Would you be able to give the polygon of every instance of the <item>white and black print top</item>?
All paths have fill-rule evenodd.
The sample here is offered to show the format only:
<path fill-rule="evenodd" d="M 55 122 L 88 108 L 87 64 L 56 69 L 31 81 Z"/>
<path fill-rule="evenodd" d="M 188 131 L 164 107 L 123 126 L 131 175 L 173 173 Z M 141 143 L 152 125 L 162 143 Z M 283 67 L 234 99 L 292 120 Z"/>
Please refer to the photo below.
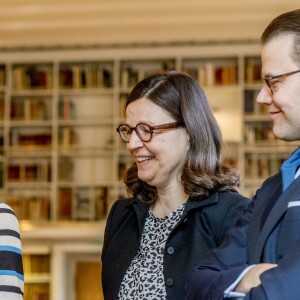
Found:
<path fill-rule="evenodd" d="M 163 271 L 163 261 L 165 245 L 169 235 L 181 218 L 184 210 L 185 204 L 184 204 L 164 218 L 156 218 L 150 210 L 148 213 L 142 236 L 140 247 L 137 254 L 131 263 L 125 275 L 121 284 L 118 296 L 118 300 L 163 300 L 167 299 Z"/>

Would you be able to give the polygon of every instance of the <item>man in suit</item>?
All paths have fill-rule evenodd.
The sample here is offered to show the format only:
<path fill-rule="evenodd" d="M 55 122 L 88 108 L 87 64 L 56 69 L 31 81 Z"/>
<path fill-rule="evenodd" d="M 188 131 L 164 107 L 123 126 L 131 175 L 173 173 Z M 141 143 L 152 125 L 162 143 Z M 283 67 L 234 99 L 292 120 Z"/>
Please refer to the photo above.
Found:
<path fill-rule="evenodd" d="M 186 299 L 190 300 L 246 299 L 265 300 L 295 300 L 300 299 L 300 176 L 298 177 L 300 161 L 300 147 L 293 154 L 283 165 L 279 173 L 267 179 L 257 192 L 247 212 L 241 219 L 237 226 L 228 233 L 227 237 L 221 247 L 213 250 L 203 264 L 193 270 L 187 282 L 186 291 Z M 264 80 L 264 84 L 257 98 L 258 103 L 268 106 L 268 110 L 273 123 L 273 132 L 277 138 L 286 141 L 300 141 L 300 9 L 282 14 L 273 20 L 267 27 L 261 36 L 262 50 L 262 76 Z M 295 171 L 289 171 L 287 177 L 285 170 L 292 166 Z"/>

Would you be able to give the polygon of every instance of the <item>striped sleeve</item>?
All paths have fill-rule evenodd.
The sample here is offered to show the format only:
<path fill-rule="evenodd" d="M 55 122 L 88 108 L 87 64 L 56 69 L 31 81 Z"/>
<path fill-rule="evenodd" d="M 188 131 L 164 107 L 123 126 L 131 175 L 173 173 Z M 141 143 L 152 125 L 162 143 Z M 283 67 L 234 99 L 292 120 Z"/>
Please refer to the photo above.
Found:
<path fill-rule="evenodd" d="M 24 284 L 24 280 L 22 258 L 21 242 L 19 230 L 19 224 L 17 219 L 14 213 L 10 207 L 4 203 L 0 202 L 0 299 L 19 300 L 23 299 Z"/>

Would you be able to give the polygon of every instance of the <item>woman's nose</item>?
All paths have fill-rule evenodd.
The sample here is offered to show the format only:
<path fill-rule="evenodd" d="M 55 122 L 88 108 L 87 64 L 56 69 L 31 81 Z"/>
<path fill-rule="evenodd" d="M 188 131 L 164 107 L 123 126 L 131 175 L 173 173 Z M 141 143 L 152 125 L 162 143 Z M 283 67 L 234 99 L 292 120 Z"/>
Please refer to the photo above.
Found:
<path fill-rule="evenodd" d="M 127 144 L 127 148 L 130 150 L 132 150 L 142 146 L 143 144 L 143 143 L 138 136 L 135 130 L 133 130 L 130 138 L 128 143 Z"/>

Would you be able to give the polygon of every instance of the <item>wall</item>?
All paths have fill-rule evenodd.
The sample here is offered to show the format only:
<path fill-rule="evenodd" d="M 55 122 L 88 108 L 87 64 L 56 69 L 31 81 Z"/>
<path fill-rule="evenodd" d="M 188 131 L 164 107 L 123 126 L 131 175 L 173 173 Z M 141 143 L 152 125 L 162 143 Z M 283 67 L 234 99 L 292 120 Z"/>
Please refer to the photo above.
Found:
<path fill-rule="evenodd" d="M 15 0 L 5 1 L 1 0 L 0 5 L 0 49 L 17 48 L 77 46 L 133 44 L 138 43 L 174 43 L 243 40 L 257 40 L 263 29 L 271 19 L 280 13 L 288 10 L 300 8 L 298 0 L 252 0 L 163 0 L 72 0 Z"/>

